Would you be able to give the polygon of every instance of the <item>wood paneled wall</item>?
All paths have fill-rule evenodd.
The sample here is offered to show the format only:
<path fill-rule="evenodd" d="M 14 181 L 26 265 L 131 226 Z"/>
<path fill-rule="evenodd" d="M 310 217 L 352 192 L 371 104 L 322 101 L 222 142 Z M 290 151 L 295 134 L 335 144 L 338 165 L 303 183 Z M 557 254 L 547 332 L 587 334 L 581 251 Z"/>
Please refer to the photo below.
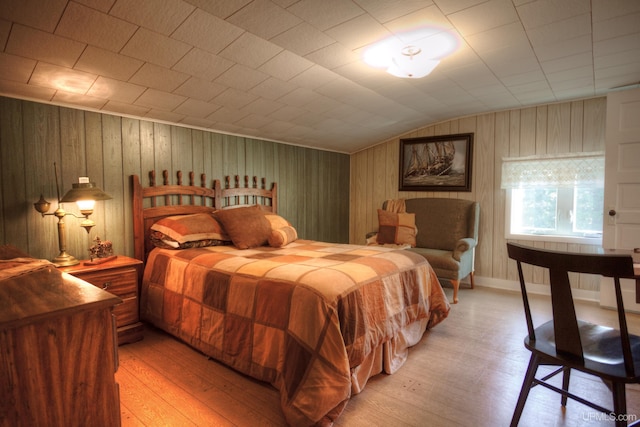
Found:
<path fill-rule="evenodd" d="M 591 99 L 545 105 L 466 117 L 435 124 L 385 142 L 351 156 L 351 191 L 350 242 L 355 243 L 364 243 L 366 233 L 377 229 L 378 224 L 376 211 L 385 199 L 427 197 L 461 198 L 479 201 L 481 208 L 479 243 L 476 253 L 476 272 L 478 276 L 511 280 L 517 280 L 515 263 L 507 259 L 505 232 L 505 190 L 500 189 L 502 158 L 542 154 L 605 150 L 606 97 Z M 474 132 L 474 142 L 471 192 L 398 192 L 399 138 L 461 133 Z M 580 252 L 593 252 L 598 248 L 593 246 L 543 242 L 523 242 L 539 247 Z M 579 288 L 587 290 L 599 290 L 599 278 L 584 275 L 579 278 Z M 535 283 L 549 283 L 540 269 L 527 269 L 527 278 Z"/>
<path fill-rule="evenodd" d="M 8 98 L 0 97 L 0 241 L 5 244 L 10 243 L 39 258 L 52 258 L 58 254 L 57 219 L 52 216 L 42 218 L 32 206 L 41 194 L 52 204 L 50 213 L 56 209 L 57 192 L 54 177 L 54 161 L 58 169 L 62 196 L 80 176 L 87 176 L 114 198 L 108 201 L 98 202 L 92 218 L 98 223 L 89 236 L 79 226 L 80 220 L 70 217 L 65 218 L 69 252 L 80 259 L 88 259 L 88 248 L 96 236 L 113 242 L 116 253 L 133 256 L 130 175 L 139 174 L 144 185 L 148 185 L 148 171 L 168 170 L 174 179 L 177 171 L 205 173 L 210 184 L 213 180 L 235 175 L 265 177 L 268 185 L 277 181 L 279 193 L 279 213 L 293 224 L 302 238 L 347 243 L 349 230 L 349 159 L 348 155 L 134 119 Z M 63 206 L 67 211 L 79 213 L 74 203 Z"/>

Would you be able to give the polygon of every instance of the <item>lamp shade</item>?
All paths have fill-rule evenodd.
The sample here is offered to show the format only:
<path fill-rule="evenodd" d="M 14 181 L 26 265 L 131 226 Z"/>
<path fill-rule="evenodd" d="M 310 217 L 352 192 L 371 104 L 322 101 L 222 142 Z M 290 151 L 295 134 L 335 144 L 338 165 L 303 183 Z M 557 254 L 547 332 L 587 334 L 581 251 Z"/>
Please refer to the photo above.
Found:
<path fill-rule="evenodd" d="M 64 203 L 69 202 L 74 202 L 86 200 L 109 200 L 113 198 L 101 189 L 91 182 L 86 183 L 72 183 L 72 189 L 68 191 L 60 201 Z"/>

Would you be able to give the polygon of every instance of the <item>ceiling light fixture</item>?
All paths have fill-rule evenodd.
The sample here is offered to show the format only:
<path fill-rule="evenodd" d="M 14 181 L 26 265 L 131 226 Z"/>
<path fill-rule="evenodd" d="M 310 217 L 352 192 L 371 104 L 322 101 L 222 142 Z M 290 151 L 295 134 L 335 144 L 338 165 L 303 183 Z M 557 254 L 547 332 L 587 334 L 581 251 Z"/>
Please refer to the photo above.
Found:
<path fill-rule="evenodd" d="M 431 73 L 438 65 L 441 59 L 453 53 L 458 47 L 458 39 L 450 33 L 441 29 L 432 27 L 426 27 L 394 35 L 382 40 L 370 46 L 364 51 L 363 58 L 366 63 L 372 67 L 385 69 L 391 75 L 402 78 L 422 78 Z"/>

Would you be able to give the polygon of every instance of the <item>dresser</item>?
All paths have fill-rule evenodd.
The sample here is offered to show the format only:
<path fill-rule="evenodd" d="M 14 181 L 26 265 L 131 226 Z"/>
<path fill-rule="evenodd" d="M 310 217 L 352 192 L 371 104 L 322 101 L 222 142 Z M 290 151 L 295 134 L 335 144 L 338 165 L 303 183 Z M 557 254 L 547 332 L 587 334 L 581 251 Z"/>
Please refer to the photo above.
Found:
<path fill-rule="evenodd" d="M 119 255 L 115 259 L 99 264 L 90 265 L 83 263 L 73 266 L 58 269 L 90 283 L 119 297 L 123 302 L 114 309 L 116 320 L 119 345 L 138 341 L 143 338 L 143 325 L 140 321 L 139 314 L 139 289 L 138 282 L 141 272 L 142 262 L 136 259 Z"/>
<path fill-rule="evenodd" d="M 119 390 L 115 378 L 117 367 L 117 352 L 113 308 L 120 302 L 119 298 L 70 275 L 62 274 L 53 265 L 34 274 L 26 274 L 0 281 L 0 397 L 0 427 L 35 426 L 120 426 Z"/>

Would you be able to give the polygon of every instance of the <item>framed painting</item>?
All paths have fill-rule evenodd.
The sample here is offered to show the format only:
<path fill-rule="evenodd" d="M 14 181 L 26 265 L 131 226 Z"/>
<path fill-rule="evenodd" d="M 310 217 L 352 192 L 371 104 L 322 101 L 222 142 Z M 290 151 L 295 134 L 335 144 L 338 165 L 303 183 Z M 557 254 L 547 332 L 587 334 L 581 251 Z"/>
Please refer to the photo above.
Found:
<path fill-rule="evenodd" d="M 471 186 L 473 147 L 473 133 L 400 139 L 399 187 L 399 191 L 471 191 Z"/>

